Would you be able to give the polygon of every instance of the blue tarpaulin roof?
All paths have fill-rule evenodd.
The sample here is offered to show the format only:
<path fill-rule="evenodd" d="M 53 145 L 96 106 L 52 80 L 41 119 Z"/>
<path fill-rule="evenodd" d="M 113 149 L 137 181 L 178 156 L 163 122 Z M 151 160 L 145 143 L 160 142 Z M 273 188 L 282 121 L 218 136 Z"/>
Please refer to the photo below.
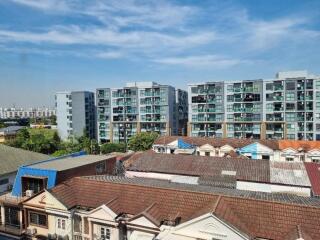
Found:
<path fill-rule="evenodd" d="M 181 139 L 179 137 L 178 142 L 178 148 L 183 149 L 189 149 L 193 148 L 193 145 L 185 142 Z"/>

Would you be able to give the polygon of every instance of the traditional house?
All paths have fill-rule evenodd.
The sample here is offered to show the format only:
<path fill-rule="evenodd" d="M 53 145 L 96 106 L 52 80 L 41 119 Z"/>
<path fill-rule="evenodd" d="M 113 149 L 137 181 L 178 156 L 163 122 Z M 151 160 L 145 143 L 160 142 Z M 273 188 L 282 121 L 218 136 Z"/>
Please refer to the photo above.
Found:
<path fill-rule="evenodd" d="M 78 153 L 58 158 L 55 158 L 32 164 L 25 166 L 21 166 L 18 171 L 13 188 L 11 192 L 0 196 L 0 210 L 1 214 L 0 229 L 0 235 L 10 235 L 18 238 L 22 237 L 25 231 L 25 226 L 29 220 L 23 217 L 23 210 L 22 206 L 24 201 L 45 189 L 50 189 L 66 180 L 76 176 L 103 174 L 114 174 L 116 169 L 116 156 L 98 155 L 87 155 L 83 152 Z M 36 220 L 42 222 L 47 221 L 43 217 L 35 216 Z"/>
<path fill-rule="evenodd" d="M 306 141 L 284 140 L 268 140 L 246 139 L 215 138 L 193 137 L 162 136 L 156 140 L 153 146 L 153 150 L 157 153 L 178 154 L 183 154 L 205 156 L 227 156 L 231 155 L 235 152 L 241 156 L 256 160 L 284 161 L 305 162 L 320 162 L 320 141 Z"/>
<path fill-rule="evenodd" d="M 281 240 L 285 239 L 302 240 L 318 240 L 320 229 L 320 200 L 301 197 L 293 198 L 284 194 L 280 197 L 272 194 L 252 195 L 239 191 L 225 192 L 221 194 L 202 188 L 187 189 L 184 184 L 175 184 L 163 181 L 134 179 L 104 176 L 92 176 L 90 177 L 79 177 L 68 180 L 49 190 L 44 190 L 23 203 L 25 211 L 27 238 L 32 239 L 46 238 L 53 239 L 77 239 L 96 240 L 100 239 L 113 240 L 193 240 L 206 239 L 229 240 Z"/>

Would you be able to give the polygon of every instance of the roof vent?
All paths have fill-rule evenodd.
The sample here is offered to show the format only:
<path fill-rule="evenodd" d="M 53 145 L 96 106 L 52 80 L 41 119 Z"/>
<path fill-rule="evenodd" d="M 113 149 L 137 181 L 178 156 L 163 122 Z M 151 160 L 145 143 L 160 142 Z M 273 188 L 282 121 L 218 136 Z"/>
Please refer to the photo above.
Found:
<path fill-rule="evenodd" d="M 221 175 L 236 176 L 236 171 L 234 171 L 222 170 L 221 173 Z"/>

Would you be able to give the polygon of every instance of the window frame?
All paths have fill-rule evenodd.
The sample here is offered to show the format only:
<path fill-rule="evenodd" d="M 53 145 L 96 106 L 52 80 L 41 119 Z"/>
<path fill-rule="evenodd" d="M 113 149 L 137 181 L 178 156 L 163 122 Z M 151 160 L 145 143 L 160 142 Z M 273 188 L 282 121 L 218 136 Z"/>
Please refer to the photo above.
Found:
<path fill-rule="evenodd" d="M 29 225 L 34 226 L 35 226 L 48 229 L 48 216 L 47 214 L 35 211 L 28 211 L 28 221 Z M 36 214 L 38 217 L 38 223 L 35 223 L 31 221 L 31 214 Z M 40 224 L 39 221 L 39 216 L 41 215 L 45 217 L 45 225 Z"/>

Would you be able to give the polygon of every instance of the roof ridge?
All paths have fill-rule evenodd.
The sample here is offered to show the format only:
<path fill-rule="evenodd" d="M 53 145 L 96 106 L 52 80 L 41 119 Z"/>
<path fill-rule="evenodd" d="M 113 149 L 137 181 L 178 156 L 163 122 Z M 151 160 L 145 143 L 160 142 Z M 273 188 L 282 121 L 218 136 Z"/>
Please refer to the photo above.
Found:
<path fill-rule="evenodd" d="M 173 191 L 185 192 L 194 193 L 199 193 L 199 192 L 208 196 L 220 196 L 229 198 L 242 199 L 243 199 L 262 202 L 280 204 L 287 205 L 291 205 L 309 208 L 311 207 L 316 209 L 320 209 L 320 206 L 311 205 L 306 205 L 301 203 L 291 202 L 283 202 L 279 200 L 271 199 L 270 200 L 266 199 L 262 199 L 256 198 L 249 196 L 238 196 L 230 195 L 222 193 L 216 193 L 208 192 L 201 190 L 196 191 L 196 190 L 176 188 L 172 188 L 163 186 L 145 185 L 137 183 L 129 182 L 119 182 L 103 181 L 105 182 L 113 184 L 130 185 L 134 186 L 149 187 L 159 189 L 163 189 Z M 74 178 L 85 179 L 91 181 L 101 182 L 99 180 L 86 178 L 79 176 L 81 177 L 76 177 Z M 122 177 L 125 178 L 127 177 Z"/>

